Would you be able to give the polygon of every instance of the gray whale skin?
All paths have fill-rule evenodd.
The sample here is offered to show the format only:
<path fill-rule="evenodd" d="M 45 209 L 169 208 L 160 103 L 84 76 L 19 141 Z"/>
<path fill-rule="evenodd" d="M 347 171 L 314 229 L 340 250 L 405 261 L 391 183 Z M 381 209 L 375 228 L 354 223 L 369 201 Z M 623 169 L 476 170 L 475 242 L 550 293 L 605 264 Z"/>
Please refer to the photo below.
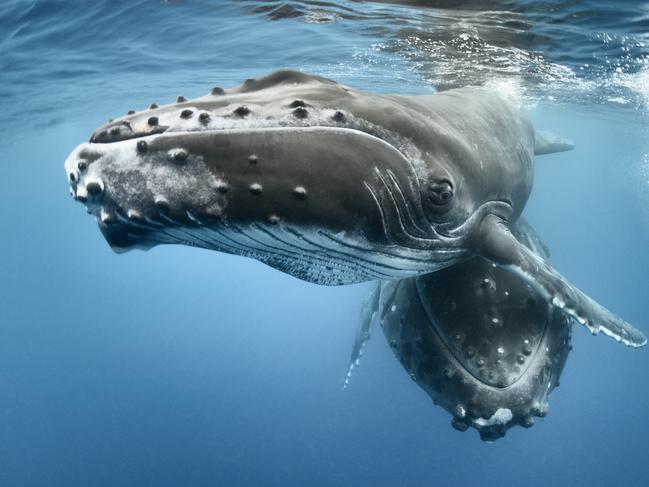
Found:
<path fill-rule="evenodd" d="M 520 216 L 532 187 L 534 155 L 572 148 L 569 142 L 535 133 L 527 116 L 516 104 L 485 88 L 462 88 L 425 96 L 378 95 L 361 92 L 324 78 L 293 71 L 278 71 L 258 80 L 251 79 L 233 89 L 214 88 L 208 96 L 192 100 L 179 97 L 175 103 L 128 114 L 94 131 L 89 142 L 78 146 L 65 161 L 71 194 L 95 216 L 107 241 L 117 251 L 169 243 L 192 245 L 250 257 L 304 280 L 320 284 L 337 285 L 366 281 L 397 279 L 432 273 L 477 255 L 521 277 L 548 302 L 595 333 L 600 331 L 631 347 L 645 345 L 645 335 L 589 298 L 552 268 L 548 262 L 518 241 L 509 228 Z"/>

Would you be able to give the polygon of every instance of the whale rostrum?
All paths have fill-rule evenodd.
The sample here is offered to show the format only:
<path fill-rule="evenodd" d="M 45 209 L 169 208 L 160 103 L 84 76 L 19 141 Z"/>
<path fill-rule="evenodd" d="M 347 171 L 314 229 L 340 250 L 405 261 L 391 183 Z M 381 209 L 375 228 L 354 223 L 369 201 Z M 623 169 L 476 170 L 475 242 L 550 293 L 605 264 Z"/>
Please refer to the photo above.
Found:
<path fill-rule="evenodd" d="M 534 154 L 570 149 L 571 143 L 546 134 L 537 139 L 531 123 L 518 104 L 489 89 L 468 87 L 424 96 L 403 96 L 364 93 L 324 78 L 293 71 L 279 71 L 259 80 L 249 80 L 237 88 L 213 90 L 205 97 L 158 106 L 114 120 L 94 132 L 89 142 L 76 147 L 65 163 L 72 194 L 95 216 L 108 243 L 117 251 L 169 243 L 190 245 L 251 257 L 301 279 L 319 284 L 338 285 L 365 281 L 400 279 L 438 271 L 478 255 L 520 276 L 547 301 L 597 334 L 600 330 L 629 346 L 641 346 L 647 341 L 642 333 L 600 306 L 568 282 L 542 258 L 527 249 L 509 232 L 509 225 L 518 220 L 532 188 Z"/>

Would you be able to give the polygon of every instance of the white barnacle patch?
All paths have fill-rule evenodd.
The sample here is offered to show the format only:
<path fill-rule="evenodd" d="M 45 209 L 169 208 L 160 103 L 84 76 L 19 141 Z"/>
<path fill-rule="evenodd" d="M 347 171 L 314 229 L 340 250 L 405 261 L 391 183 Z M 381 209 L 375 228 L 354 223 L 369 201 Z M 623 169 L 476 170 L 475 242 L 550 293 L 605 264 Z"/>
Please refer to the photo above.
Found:
<path fill-rule="evenodd" d="M 198 218 L 208 208 L 226 208 L 227 200 L 224 195 L 214 190 L 218 183 L 218 178 L 208 170 L 202 157 L 191 154 L 181 147 L 163 151 L 154 150 L 156 139 L 165 135 L 156 135 L 136 140 L 127 140 L 105 144 L 92 144 L 94 150 L 101 154 L 76 181 L 70 183 L 78 199 L 85 200 L 89 211 L 102 221 L 102 207 L 104 213 L 127 215 L 126 222 L 154 217 L 165 211 L 190 212 Z M 69 173 L 78 159 L 78 154 L 90 144 L 81 144 L 66 161 L 66 169 Z M 93 195 L 102 194 L 100 208 L 98 198 L 88 198 Z M 137 148 L 146 144 L 146 151 Z"/>
<path fill-rule="evenodd" d="M 107 225 L 113 223 L 114 219 L 113 215 L 110 214 L 105 208 L 101 208 L 100 213 L 100 220 L 103 224 Z"/>
<path fill-rule="evenodd" d="M 85 185 L 79 184 L 76 189 L 75 196 L 77 199 L 82 200 L 86 200 L 88 197 L 88 193 L 86 188 Z"/>
<path fill-rule="evenodd" d="M 460 404 L 458 404 L 454 409 L 454 416 L 458 418 L 462 419 L 466 417 L 466 410 L 464 406 Z"/>
<path fill-rule="evenodd" d="M 563 309 L 565 306 L 565 302 L 558 296 L 554 296 L 552 299 L 552 305 L 560 309 Z"/>
<path fill-rule="evenodd" d="M 138 221 L 143 219 L 142 212 L 141 214 L 138 210 L 130 209 L 128 210 L 127 211 L 127 217 L 131 220 L 138 220 Z"/>
<path fill-rule="evenodd" d="M 474 425 L 478 427 L 486 427 L 498 425 L 506 425 L 513 419 L 513 415 L 511 410 L 507 408 L 500 408 L 489 418 L 477 418 L 473 420 Z"/>

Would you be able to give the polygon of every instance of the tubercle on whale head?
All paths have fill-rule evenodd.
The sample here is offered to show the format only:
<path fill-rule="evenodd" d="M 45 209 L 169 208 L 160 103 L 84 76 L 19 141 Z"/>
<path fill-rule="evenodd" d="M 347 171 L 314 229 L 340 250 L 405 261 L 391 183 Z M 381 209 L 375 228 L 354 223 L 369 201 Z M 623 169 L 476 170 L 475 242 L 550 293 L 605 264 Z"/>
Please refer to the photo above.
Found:
<path fill-rule="evenodd" d="M 192 100 L 181 96 L 176 98 L 175 102 L 165 105 L 152 104 L 146 109 L 141 111 L 129 110 L 125 116 L 113 119 L 93 132 L 89 141 L 93 143 L 108 143 L 162 133 L 169 131 L 193 131 L 215 129 L 223 129 L 246 126 L 256 127 L 301 125 L 312 126 L 317 123 L 335 126 L 346 121 L 347 117 L 345 113 L 328 104 L 321 106 L 312 106 L 300 97 L 302 93 L 309 93 L 323 86 L 335 92 L 337 97 L 345 97 L 349 89 L 331 80 L 290 70 L 280 70 L 258 80 L 248 79 L 240 86 L 226 90 L 215 86 L 208 95 Z M 299 92 L 295 97 L 291 92 Z"/>

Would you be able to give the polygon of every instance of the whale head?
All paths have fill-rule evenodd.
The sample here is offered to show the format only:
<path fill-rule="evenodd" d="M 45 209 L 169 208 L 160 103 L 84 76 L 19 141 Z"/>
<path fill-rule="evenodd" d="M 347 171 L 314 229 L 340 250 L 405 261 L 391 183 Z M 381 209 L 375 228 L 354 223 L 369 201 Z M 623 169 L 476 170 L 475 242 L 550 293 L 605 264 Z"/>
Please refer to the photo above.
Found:
<path fill-rule="evenodd" d="M 290 232 L 336 238 L 360 252 L 396 246 L 416 255 L 425 264 L 411 264 L 412 272 L 378 271 L 366 278 L 402 277 L 446 266 L 462 254 L 467 229 L 486 212 L 510 211 L 510 203 L 497 195 L 483 195 L 469 188 L 461 171 L 456 171 L 452 161 L 469 149 L 438 128 L 429 105 L 430 98 L 445 100 L 448 106 L 456 106 L 455 96 L 409 97 L 363 93 L 327 79 L 293 71 L 279 71 L 258 80 L 249 80 L 232 89 L 214 88 L 209 95 L 190 101 L 180 96 L 174 103 L 129 113 L 95 130 L 88 141 L 74 149 L 65 163 L 71 194 L 94 215 L 104 236 L 114 250 L 147 249 L 158 244 L 179 243 L 247 255 L 287 271 L 281 257 L 278 265 L 267 243 L 263 249 L 248 237 L 235 239 L 217 232 L 275 232 L 271 228 L 284 227 Z M 482 100 L 485 94 L 468 92 L 471 99 Z M 353 267 L 368 267 L 354 260 Z M 375 255 L 374 262 L 388 257 Z"/>

